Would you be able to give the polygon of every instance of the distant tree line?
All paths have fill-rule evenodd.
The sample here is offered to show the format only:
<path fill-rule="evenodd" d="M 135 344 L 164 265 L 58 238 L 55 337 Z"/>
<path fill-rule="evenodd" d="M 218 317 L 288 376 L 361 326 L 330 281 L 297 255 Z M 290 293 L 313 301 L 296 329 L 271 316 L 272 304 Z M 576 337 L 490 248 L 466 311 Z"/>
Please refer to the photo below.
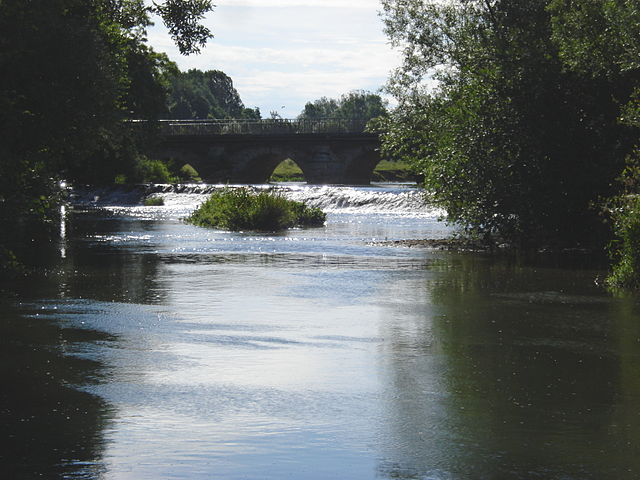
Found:
<path fill-rule="evenodd" d="M 334 118 L 370 120 L 387 114 L 387 105 L 380 95 L 365 91 L 353 91 L 343 95 L 338 99 L 323 97 L 312 102 L 307 102 L 302 112 L 298 116 L 299 119 L 312 119 Z"/>
<path fill-rule="evenodd" d="M 173 119 L 201 119 L 214 118 L 261 119 L 259 108 L 246 108 L 240 98 L 239 94 L 233 86 L 232 79 L 223 72 L 217 70 L 203 71 L 192 69 L 185 72 L 181 72 L 175 68 L 168 77 L 169 82 L 165 117 Z"/>

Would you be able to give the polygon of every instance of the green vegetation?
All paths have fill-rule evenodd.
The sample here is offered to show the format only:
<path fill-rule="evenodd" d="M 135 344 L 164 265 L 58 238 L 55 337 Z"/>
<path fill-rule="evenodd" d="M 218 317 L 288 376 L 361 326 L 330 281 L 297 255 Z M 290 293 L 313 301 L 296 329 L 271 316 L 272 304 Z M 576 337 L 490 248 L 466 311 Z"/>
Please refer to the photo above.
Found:
<path fill-rule="evenodd" d="M 381 160 L 373 171 L 373 180 L 380 182 L 400 182 L 415 181 L 418 176 L 414 173 L 410 164 L 403 161 L 397 161 Z"/>
<path fill-rule="evenodd" d="M 248 230 L 259 231 L 278 231 L 296 226 L 305 227 L 323 226 L 327 216 L 319 209 L 308 207 L 304 203 L 288 200 L 277 192 L 264 192 L 255 193 L 246 188 L 226 188 L 218 192 L 213 193 L 186 221 L 199 226 L 218 228 L 236 231 Z"/>
<path fill-rule="evenodd" d="M 164 109 L 169 72 L 174 68 L 166 56 L 153 52 L 146 44 L 146 30 L 154 13 L 162 19 L 183 54 L 198 52 L 212 34 L 198 22 L 212 7 L 210 0 L 169 0 L 150 2 L 139 0 L 36 0 L 29 2 L 10 0 L 0 2 L 0 126 L 3 135 L 0 145 L 0 249 L 3 253 L 0 262 L 14 264 L 14 253 L 25 245 L 41 246 L 40 237 L 34 231 L 56 231 L 55 224 L 58 218 L 59 179 L 80 183 L 104 184 L 135 177 L 141 147 L 154 134 L 153 124 L 133 130 L 123 119 L 155 119 Z M 19 260 L 31 257 L 26 254 L 17 256 Z"/>
<path fill-rule="evenodd" d="M 178 173 L 179 178 L 182 182 L 191 183 L 201 183 L 202 180 L 198 172 L 189 164 L 184 164 L 180 169 Z"/>
<path fill-rule="evenodd" d="M 624 200 L 613 215 L 614 227 L 617 238 L 611 245 L 611 255 L 615 263 L 611 272 L 606 281 L 607 285 L 614 290 L 623 289 L 640 290 L 640 197 L 636 196 Z"/>
<path fill-rule="evenodd" d="M 141 156 L 133 177 L 130 179 L 120 175 L 120 182 L 116 181 L 116 183 L 132 183 L 198 183 L 202 182 L 198 172 L 190 164 L 185 164 L 180 167 L 178 167 L 175 161 L 171 160 L 168 161 L 154 160 Z"/>
<path fill-rule="evenodd" d="M 388 114 L 385 102 L 379 95 L 364 91 L 354 91 L 344 95 L 338 100 L 323 97 L 313 102 L 308 102 L 305 106 L 303 112 L 297 117 L 300 119 L 318 119 L 331 118 L 360 119 L 366 121 Z"/>
<path fill-rule="evenodd" d="M 387 182 L 398 182 L 415 181 L 417 177 L 408 162 L 396 161 L 382 160 L 376 167 L 373 173 L 372 181 Z M 304 174 L 298 165 L 292 159 L 286 159 L 277 166 L 269 180 L 271 182 L 298 182 L 305 181 Z"/>
<path fill-rule="evenodd" d="M 181 72 L 175 69 L 169 77 L 170 88 L 167 98 L 167 117 L 173 119 L 205 119 L 209 118 L 260 119 L 261 115 L 259 109 L 246 108 L 240 98 L 239 94 L 233 86 L 232 79 L 223 72 L 215 70 L 202 72 L 196 69 L 192 69 L 185 72 Z"/>
<path fill-rule="evenodd" d="M 149 196 L 144 199 L 143 204 L 145 206 L 163 206 L 164 204 L 164 200 L 162 197 L 156 196 Z"/>
<path fill-rule="evenodd" d="M 298 165 L 292 159 L 286 159 L 279 164 L 274 171 L 269 179 L 269 182 L 300 182 L 305 181 L 304 174 Z"/>
<path fill-rule="evenodd" d="M 152 160 L 144 158 L 146 159 L 141 160 L 138 175 L 138 179 L 145 183 L 177 183 L 177 179 L 175 175 L 173 175 L 169 168 L 168 164 L 159 160 Z"/>
<path fill-rule="evenodd" d="M 424 178 L 424 185 L 433 204 L 445 208 L 449 219 L 489 243 L 502 241 L 521 248 L 558 247 L 584 245 L 602 249 L 611 235 L 600 214 L 600 201 L 619 194 L 622 187 L 616 181 L 638 137 L 640 52 L 639 39 L 640 12 L 636 3 L 622 0 L 513 0 L 509 1 L 461 0 L 446 2 L 435 0 L 382 0 L 386 31 L 394 45 L 403 49 L 404 63 L 389 81 L 388 90 L 396 96 L 399 106 L 377 126 L 382 130 L 382 149 L 387 158 L 409 162 Z M 438 82 L 434 90 L 428 91 L 423 87 L 431 74 Z"/>
<path fill-rule="evenodd" d="M 627 166 L 619 179 L 619 183 L 623 185 L 623 193 L 609 202 L 606 206 L 606 210 L 610 212 L 610 216 L 613 227 L 614 238 L 609 245 L 609 255 L 613 264 L 612 270 L 606 280 L 607 287 L 613 291 L 627 290 L 640 291 L 640 196 L 638 192 L 640 188 L 640 160 L 637 151 L 629 156 Z"/>

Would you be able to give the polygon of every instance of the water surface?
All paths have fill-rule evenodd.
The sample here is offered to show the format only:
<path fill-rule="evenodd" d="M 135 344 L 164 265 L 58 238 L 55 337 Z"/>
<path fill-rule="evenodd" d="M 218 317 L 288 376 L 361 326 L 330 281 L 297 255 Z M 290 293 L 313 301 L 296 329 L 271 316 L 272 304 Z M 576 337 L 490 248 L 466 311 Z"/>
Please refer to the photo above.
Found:
<path fill-rule="evenodd" d="M 609 297 L 593 283 L 599 273 L 584 260 L 531 262 L 371 244 L 379 240 L 446 237 L 450 232 L 410 189 L 314 187 L 290 187 L 288 194 L 330 211 L 326 227 L 275 234 L 235 233 L 197 228 L 180 221 L 206 194 L 164 192 L 166 207 L 123 206 L 123 198 L 101 198 L 69 211 L 59 244 L 53 245 L 59 258 L 43 277 L 15 287 L 18 292 L 3 298 L 0 331 L 3 386 L 0 413 L 6 444 L 0 454 L 2 469 L 11 478 L 180 479 L 574 479 L 632 479 L 640 477 L 640 318 L 634 301 Z"/>

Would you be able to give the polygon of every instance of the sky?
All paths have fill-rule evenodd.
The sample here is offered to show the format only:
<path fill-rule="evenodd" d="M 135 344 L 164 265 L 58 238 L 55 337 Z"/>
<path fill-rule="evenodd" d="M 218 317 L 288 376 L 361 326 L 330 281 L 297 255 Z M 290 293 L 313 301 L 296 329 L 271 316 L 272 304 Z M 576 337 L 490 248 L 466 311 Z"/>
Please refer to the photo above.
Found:
<path fill-rule="evenodd" d="M 216 9 L 205 18 L 204 23 L 215 35 L 199 55 L 181 56 L 159 19 L 149 31 L 149 42 L 156 51 L 165 52 L 182 69 L 221 70 L 231 77 L 246 107 L 259 107 L 263 117 L 268 117 L 271 111 L 277 112 L 284 118 L 294 118 L 302 111 L 306 103 L 323 97 L 336 98 L 355 89 L 375 92 L 384 85 L 390 71 L 400 64 L 400 56 L 388 44 L 378 12 L 381 8 L 378 0 L 216 0 Z"/>

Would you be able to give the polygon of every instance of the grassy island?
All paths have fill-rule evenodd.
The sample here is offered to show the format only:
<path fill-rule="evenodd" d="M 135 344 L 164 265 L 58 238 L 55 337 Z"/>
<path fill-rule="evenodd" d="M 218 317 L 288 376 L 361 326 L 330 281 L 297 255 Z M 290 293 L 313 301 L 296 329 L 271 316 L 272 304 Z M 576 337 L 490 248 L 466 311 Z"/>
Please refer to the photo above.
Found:
<path fill-rule="evenodd" d="M 212 194 L 192 215 L 187 218 L 187 222 L 195 225 L 237 231 L 245 230 L 262 231 L 278 231 L 293 227 L 315 227 L 322 226 L 326 219 L 326 214 L 317 208 L 308 207 L 303 203 L 286 199 L 281 194 L 271 191 L 265 191 L 256 193 L 244 188 L 226 188 Z"/>

